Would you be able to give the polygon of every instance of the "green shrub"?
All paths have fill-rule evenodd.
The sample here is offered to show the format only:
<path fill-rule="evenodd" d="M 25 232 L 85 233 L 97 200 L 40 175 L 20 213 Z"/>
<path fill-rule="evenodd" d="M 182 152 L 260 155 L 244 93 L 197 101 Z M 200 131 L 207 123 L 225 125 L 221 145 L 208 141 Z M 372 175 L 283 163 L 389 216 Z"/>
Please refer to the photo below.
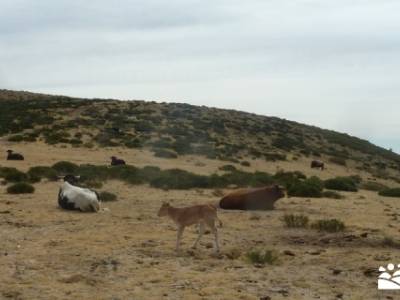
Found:
<path fill-rule="evenodd" d="M 290 172 L 292 171 L 287 172 L 283 171 L 278 171 L 273 177 L 278 183 L 283 185 L 288 189 L 289 189 L 291 185 L 299 183 L 302 179 L 306 179 L 306 177 L 302 172 L 298 171 Z"/>
<path fill-rule="evenodd" d="M 45 142 L 48 144 L 52 145 L 60 143 L 69 143 L 69 139 L 67 138 L 71 135 L 67 132 L 63 132 L 51 131 L 45 133 Z"/>
<path fill-rule="evenodd" d="M 39 180 L 42 178 L 47 178 L 48 180 L 55 181 L 58 179 L 56 170 L 50 167 L 42 166 L 36 166 L 30 168 L 27 173 L 30 179 L 31 182 L 32 180 L 32 178 L 39 178 Z"/>
<path fill-rule="evenodd" d="M 9 137 L 8 140 L 8 141 L 15 142 L 20 142 L 24 140 L 24 137 L 21 135 L 13 135 Z"/>
<path fill-rule="evenodd" d="M 140 148 L 142 147 L 142 143 L 140 139 L 136 138 L 135 139 L 129 140 L 124 143 L 126 147 L 131 148 Z"/>
<path fill-rule="evenodd" d="M 83 143 L 80 139 L 74 138 L 72 139 L 70 139 L 69 142 L 70 144 L 75 146 L 83 144 Z"/>
<path fill-rule="evenodd" d="M 99 194 L 100 200 L 100 201 L 104 202 L 108 202 L 117 201 L 117 196 L 115 194 L 108 192 L 104 191 Z"/>
<path fill-rule="evenodd" d="M 61 161 L 56 163 L 51 167 L 55 170 L 60 173 L 65 174 L 69 174 L 74 173 L 78 170 L 79 166 L 73 163 L 66 161 Z"/>
<path fill-rule="evenodd" d="M 196 187 L 201 188 L 205 188 L 209 187 L 209 182 L 207 176 L 198 175 L 183 170 L 177 169 L 172 169 L 163 171 L 156 177 L 150 181 L 150 185 L 157 188 L 168 189 L 188 189 Z"/>
<path fill-rule="evenodd" d="M 19 182 L 26 181 L 28 180 L 28 176 L 25 173 L 18 170 L 15 168 L 3 167 L 1 168 L 0 169 L 0 177 L 3 177 L 6 181 L 11 182 Z"/>
<path fill-rule="evenodd" d="M 95 146 L 94 143 L 90 142 L 87 142 L 83 144 L 83 146 L 90 149 L 94 147 Z"/>
<path fill-rule="evenodd" d="M 358 191 L 357 184 L 357 183 L 353 178 L 349 177 L 338 177 L 326 180 L 325 181 L 325 188 L 334 190 L 345 191 L 349 191 L 356 192 Z"/>
<path fill-rule="evenodd" d="M 362 177 L 358 175 L 352 175 L 347 177 L 350 178 L 354 183 L 358 185 L 359 184 L 362 182 Z"/>
<path fill-rule="evenodd" d="M 182 138 L 178 138 L 171 146 L 173 150 L 177 153 L 181 155 L 186 154 L 191 154 L 193 151 L 190 140 L 189 140 Z"/>
<path fill-rule="evenodd" d="M 334 191 L 323 191 L 321 195 L 322 197 L 334 199 L 341 199 L 345 198 L 344 196 Z"/>
<path fill-rule="evenodd" d="M 388 189 L 389 188 L 385 185 L 374 181 L 366 181 L 368 182 L 364 182 L 360 187 L 362 189 L 372 191 L 378 191 L 378 192 L 382 190 Z"/>
<path fill-rule="evenodd" d="M 272 142 L 272 146 L 276 147 L 277 148 L 282 149 L 286 151 L 290 151 L 296 147 L 299 143 L 294 139 L 287 136 L 281 136 L 277 138 Z"/>
<path fill-rule="evenodd" d="M 102 187 L 103 185 L 103 183 L 96 178 L 86 178 L 84 181 L 84 187 L 88 188 L 97 189 Z M 83 181 L 82 179 L 81 181 Z"/>
<path fill-rule="evenodd" d="M 235 185 L 243 187 L 244 186 L 249 186 L 256 187 L 268 185 L 274 183 L 274 179 L 270 174 L 263 172 L 259 172 L 251 173 L 237 170 L 232 172 L 224 174 L 220 176 L 214 174 L 209 178 L 210 182 L 210 187 L 220 187 L 218 188 L 226 187 L 229 185 Z"/>
<path fill-rule="evenodd" d="M 381 196 L 390 197 L 400 197 L 400 188 L 388 188 L 380 191 L 377 193 Z"/>
<path fill-rule="evenodd" d="M 30 193 L 34 193 L 34 189 L 35 190 L 33 186 L 27 183 L 23 182 L 19 182 L 17 183 L 12 185 L 7 188 L 7 193 L 12 194 L 21 194 Z"/>
<path fill-rule="evenodd" d="M 311 224 L 311 228 L 316 229 L 320 231 L 332 232 L 336 232 L 343 231 L 345 228 L 345 226 L 343 222 L 339 220 L 335 219 L 325 219 L 323 220 L 318 220 L 316 221 Z"/>
<path fill-rule="evenodd" d="M 309 222 L 309 218 L 307 216 L 303 215 L 299 215 L 289 214 L 290 215 L 285 214 L 283 217 L 283 221 L 287 227 L 292 228 L 305 228 L 307 227 Z"/>
<path fill-rule="evenodd" d="M 302 181 L 295 181 L 289 184 L 287 190 L 289 196 L 304 197 L 321 197 L 321 195 L 323 188 L 323 183 L 318 177 L 314 176 Z"/>
<path fill-rule="evenodd" d="M 278 257 L 277 253 L 273 250 L 262 250 L 254 249 L 246 253 L 246 256 L 250 263 L 255 264 L 259 264 L 263 265 L 267 264 L 272 265 L 277 263 L 278 261 Z"/>
<path fill-rule="evenodd" d="M 230 172 L 236 171 L 237 170 L 235 166 L 231 165 L 226 165 L 219 167 L 219 170 Z"/>
<path fill-rule="evenodd" d="M 264 155 L 266 161 L 283 161 L 287 159 L 287 156 L 285 154 L 277 153 L 266 153 L 262 154 Z"/>
<path fill-rule="evenodd" d="M 388 247 L 395 248 L 399 249 L 400 247 L 400 242 L 396 241 L 391 237 L 385 236 L 382 241 L 382 245 Z"/>
<path fill-rule="evenodd" d="M 171 150 L 165 149 L 159 148 L 161 149 L 155 149 L 154 152 L 154 156 L 158 157 L 171 159 L 172 158 L 177 158 L 178 156 L 175 152 Z"/>

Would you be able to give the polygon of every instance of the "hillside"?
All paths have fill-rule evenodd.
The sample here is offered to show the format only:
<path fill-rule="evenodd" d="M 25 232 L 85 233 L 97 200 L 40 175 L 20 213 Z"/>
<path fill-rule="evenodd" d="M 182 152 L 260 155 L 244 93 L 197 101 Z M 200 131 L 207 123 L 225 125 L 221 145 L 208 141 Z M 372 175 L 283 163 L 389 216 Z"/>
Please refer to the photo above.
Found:
<path fill-rule="evenodd" d="M 400 155 L 374 145 L 366 141 L 349 135 L 302 124 L 282 119 L 229 110 L 201 107 L 186 104 L 90 99 L 82 99 L 4 90 L 0 90 L 1 109 L 0 114 L 0 136 L 9 141 L 16 142 L 29 142 L 42 141 L 48 145 L 69 144 L 77 148 L 118 147 L 151 150 L 157 157 L 175 158 L 182 155 L 198 155 L 207 158 L 246 164 L 248 159 L 264 159 L 268 161 L 294 161 L 302 158 L 310 159 L 315 158 L 324 160 L 327 164 L 344 166 L 368 173 L 378 178 L 398 181 L 400 177 Z"/>
<path fill-rule="evenodd" d="M 398 155 L 351 136 L 285 120 L 241 112 L 180 104 L 72 98 L 1 90 L 0 95 L 0 188 L 0 259 L 2 270 L 0 274 L 0 299 L 99 299 L 104 300 L 131 299 L 189 299 L 202 300 L 241 299 L 245 300 L 292 299 L 377 299 L 383 296 L 377 289 L 378 267 L 399 262 L 399 169 L 400 161 Z M 176 227 L 171 219 L 158 217 L 157 212 L 162 202 L 167 201 L 177 207 L 199 204 L 217 204 L 221 197 L 241 187 L 270 185 L 279 184 L 286 188 L 286 196 L 277 201 L 273 210 L 251 211 L 216 210 L 224 226 L 218 228 L 221 251 L 218 255 L 213 252 L 212 235 L 206 232 L 197 249 L 190 248 L 198 235 L 193 225 L 184 231 L 181 253 L 175 253 Z M 68 173 L 81 174 L 79 184 L 96 190 L 101 196 L 101 210 L 97 213 L 84 213 L 59 209 L 57 199 L 61 183 L 57 177 Z M 323 160 L 328 165 L 326 170 L 310 169 L 310 161 L 315 158 Z M 24 155 L 25 160 L 6 160 L 6 149 L 11 149 Z M 109 166 L 112 154 L 126 160 L 127 166 Z M 384 291 L 386 299 L 396 299 L 396 292 Z"/>

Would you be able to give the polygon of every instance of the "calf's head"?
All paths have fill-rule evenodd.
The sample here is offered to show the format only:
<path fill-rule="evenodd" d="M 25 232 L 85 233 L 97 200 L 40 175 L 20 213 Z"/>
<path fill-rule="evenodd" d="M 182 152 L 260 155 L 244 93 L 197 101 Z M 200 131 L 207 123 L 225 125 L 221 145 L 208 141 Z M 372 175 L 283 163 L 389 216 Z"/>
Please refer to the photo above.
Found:
<path fill-rule="evenodd" d="M 157 215 L 160 217 L 168 215 L 168 210 L 170 207 L 169 203 L 165 202 L 163 202 L 159 210 Z"/>

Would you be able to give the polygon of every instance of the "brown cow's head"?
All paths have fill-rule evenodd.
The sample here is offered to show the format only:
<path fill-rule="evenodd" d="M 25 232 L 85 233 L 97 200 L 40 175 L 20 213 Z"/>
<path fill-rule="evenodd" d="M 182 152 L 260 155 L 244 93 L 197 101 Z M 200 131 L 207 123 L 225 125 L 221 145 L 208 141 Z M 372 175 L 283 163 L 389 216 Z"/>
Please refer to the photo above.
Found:
<path fill-rule="evenodd" d="M 278 197 L 278 199 L 284 197 L 285 197 L 285 189 L 282 187 L 278 185 L 274 185 L 274 187 L 273 187 L 275 192 Z"/>
<path fill-rule="evenodd" d="M 168 215 L 168 211 L 170 207 L 169 203 L 165 202 L 163 202 L 159 210 L 157 215 L 160 217 Z"/>

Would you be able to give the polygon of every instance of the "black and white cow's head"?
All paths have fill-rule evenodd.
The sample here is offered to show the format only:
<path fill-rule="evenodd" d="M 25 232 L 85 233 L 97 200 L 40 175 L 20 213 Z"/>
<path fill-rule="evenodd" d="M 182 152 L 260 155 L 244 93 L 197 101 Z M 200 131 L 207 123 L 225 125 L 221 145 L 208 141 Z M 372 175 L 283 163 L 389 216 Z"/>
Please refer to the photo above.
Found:
<path fill-rule="evenodd" d="M 63 179 L 64 182 L 67 182 L 72 185 L 77 185 L 80 178 L 80 176 L 76 176 L 71 174 L 66 174 L 68 175 L 62 176 L 57 177 L 60 179 Z"/>

